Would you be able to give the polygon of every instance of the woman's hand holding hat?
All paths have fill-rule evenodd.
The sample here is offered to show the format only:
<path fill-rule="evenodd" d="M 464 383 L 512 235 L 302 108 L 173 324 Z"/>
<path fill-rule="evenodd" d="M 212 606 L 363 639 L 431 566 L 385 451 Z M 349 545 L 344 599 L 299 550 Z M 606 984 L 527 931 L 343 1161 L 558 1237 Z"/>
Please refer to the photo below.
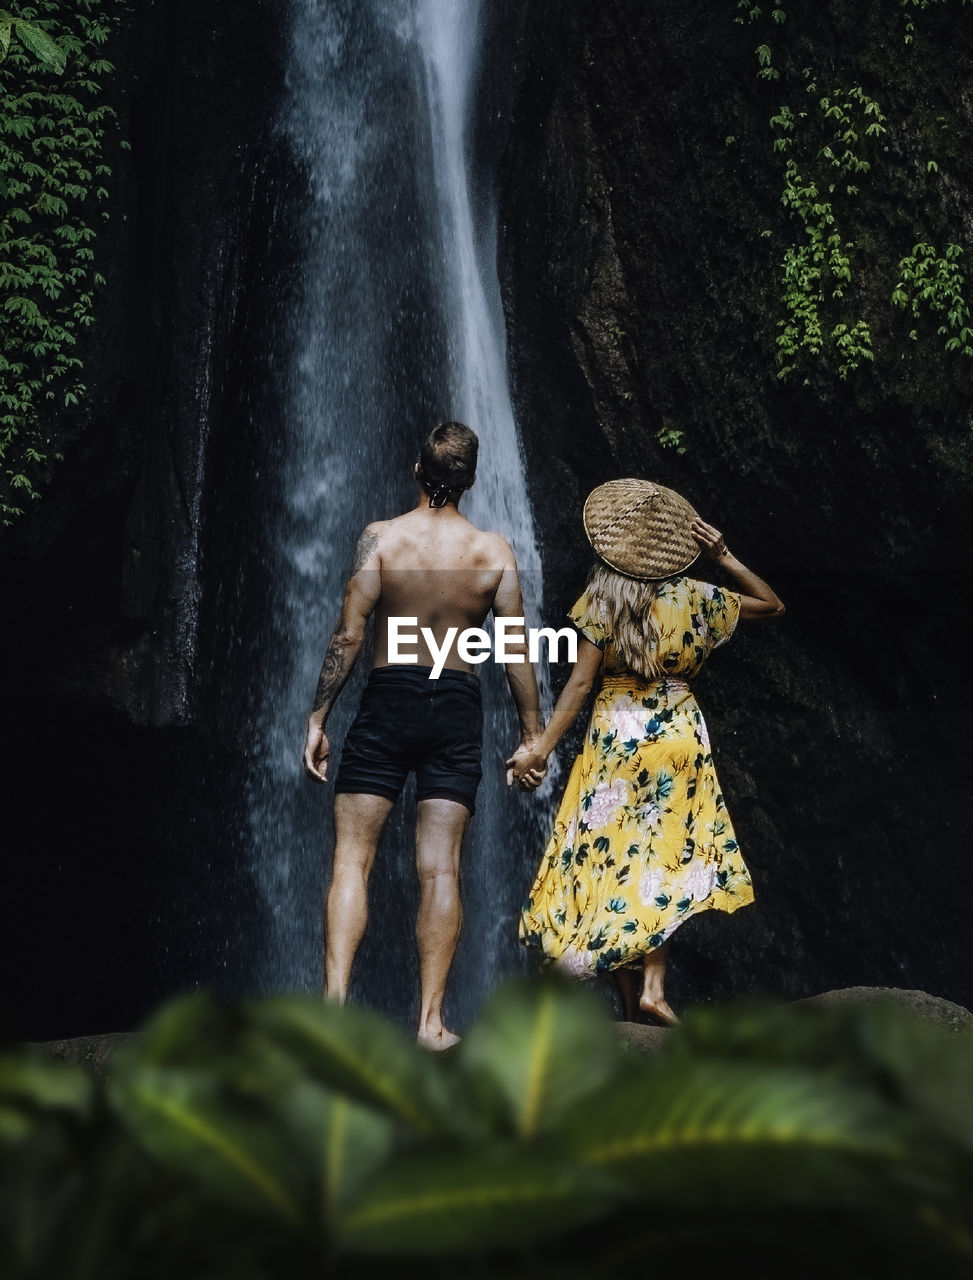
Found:
<path fill-rule="evenodd" d="M 692 521 L 690 528 L 691 534 L 706 555 L 715 561 L 721 559 L 729 554 L 726 543 L 721 532 L 696 516 Z"/>

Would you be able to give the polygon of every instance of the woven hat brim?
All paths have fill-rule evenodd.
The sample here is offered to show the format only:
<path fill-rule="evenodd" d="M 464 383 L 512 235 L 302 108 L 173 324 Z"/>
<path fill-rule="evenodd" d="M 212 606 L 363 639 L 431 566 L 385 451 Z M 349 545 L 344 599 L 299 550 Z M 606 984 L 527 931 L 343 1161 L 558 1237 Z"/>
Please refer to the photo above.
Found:
<path fill-rule="evenodd" d="M 618 572 L 640 580 L 656 580 L 684 572 L 698 557 L 701 549 L 689 531 L 691 522 L 698 515 L 690 503 L 675 491 L 648 481 L 625 479 L 604 483 L 589 494 L 584 506 L 583 519 L 586 534 L 593 548 L 603 561 Z"/>

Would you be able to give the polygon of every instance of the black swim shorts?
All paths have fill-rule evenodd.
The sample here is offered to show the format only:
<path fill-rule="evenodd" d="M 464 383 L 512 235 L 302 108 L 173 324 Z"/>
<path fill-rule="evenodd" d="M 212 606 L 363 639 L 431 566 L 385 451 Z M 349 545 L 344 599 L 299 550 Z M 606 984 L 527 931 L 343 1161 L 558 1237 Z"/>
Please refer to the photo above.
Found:
<path fill-rule="evenodd" d="M 462 802 L 473 814 L 476 792 L 481 776 L 482 706 L 479 678 L 469 673 L 445 669 L 436 679 L 430 679 L 430 666 L 394 665 L 372 669 L 358 712 L 345 740 L 335 783 L 335 792 L 376 794 L 396 801 L 411 770 L 416 774 L 416 800 L 443 798 Z"/>

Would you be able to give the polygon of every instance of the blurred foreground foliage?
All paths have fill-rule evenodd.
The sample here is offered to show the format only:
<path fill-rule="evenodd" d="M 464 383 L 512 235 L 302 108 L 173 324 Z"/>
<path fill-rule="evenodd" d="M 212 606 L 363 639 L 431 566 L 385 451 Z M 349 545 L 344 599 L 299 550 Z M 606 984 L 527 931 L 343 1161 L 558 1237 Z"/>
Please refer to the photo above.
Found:
<path fill-rule="evenodd" d="M 0 1276 L 19 1277 L 264 1280 L 327 1275 L 590 1277 L 744 1260 L 749 1276 L 961 1276 L 973 1268 L 973 1036 L 940 1029 L 892 1007 L 700 1008 L 648 1059 L 620 1044 L 601 1002 L 579 989 L 546 982 L 509 984 L 495 995 L 457 1051 L 434 1057 L 379 1016 L 294 995 L 225 1007 L 202 995 L 171 1003 L 115 1058 L 105 1081 L 27 1049 L 8 1050 L 0 1060 Z"/>

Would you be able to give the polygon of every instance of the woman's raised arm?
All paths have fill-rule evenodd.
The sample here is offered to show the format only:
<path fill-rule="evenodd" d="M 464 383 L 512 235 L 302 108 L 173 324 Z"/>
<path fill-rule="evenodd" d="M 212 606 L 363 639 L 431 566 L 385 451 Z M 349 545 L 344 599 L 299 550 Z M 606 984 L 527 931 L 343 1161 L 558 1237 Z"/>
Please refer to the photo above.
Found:
<path fill-rule="evenodd" d="M 692 522 L 691 533 L 706 555 L 715 562 L 719 563 L 732 579 L 741 597 L 740 621 L 765 620 L 781 616 L 785 611 L 785 606 L 769 585 L 730 553 L 721 532 L 698 518 Z"/>

